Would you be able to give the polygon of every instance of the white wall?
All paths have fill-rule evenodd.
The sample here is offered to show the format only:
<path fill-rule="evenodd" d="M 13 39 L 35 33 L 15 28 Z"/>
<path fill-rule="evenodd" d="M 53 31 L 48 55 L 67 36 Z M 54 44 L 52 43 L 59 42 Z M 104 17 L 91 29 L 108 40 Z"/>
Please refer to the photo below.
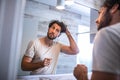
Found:
<path fill-rule="evenodd" d="M 21 45 L 22 31 L 22 21 L 24 8 L 25 0 L 0 0 L 0 80 L 16 80 L 17 67 L 18 63 L 19 54 L 20 50 L 19 50 Z"/>

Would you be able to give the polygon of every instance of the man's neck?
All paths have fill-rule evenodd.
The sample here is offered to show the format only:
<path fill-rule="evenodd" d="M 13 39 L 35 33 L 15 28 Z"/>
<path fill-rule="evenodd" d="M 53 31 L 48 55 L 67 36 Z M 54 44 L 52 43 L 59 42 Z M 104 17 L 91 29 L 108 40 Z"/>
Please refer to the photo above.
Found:
<path fill-rule="evenodd" d="M 52 46 L 53 44 L 53 40 L 51 40 L 46 37 L 44 39 L 46 45 L 48 46 Z"/>

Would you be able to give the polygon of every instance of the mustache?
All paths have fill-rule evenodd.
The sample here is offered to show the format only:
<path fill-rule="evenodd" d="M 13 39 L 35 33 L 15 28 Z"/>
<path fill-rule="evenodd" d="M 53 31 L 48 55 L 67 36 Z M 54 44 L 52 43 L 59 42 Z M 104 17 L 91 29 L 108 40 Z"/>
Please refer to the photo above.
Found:
<path fill-rule="evenodd" d="M 54 33 L 52 32 L 50 33 L 48 33 L 54 35 Z"/>

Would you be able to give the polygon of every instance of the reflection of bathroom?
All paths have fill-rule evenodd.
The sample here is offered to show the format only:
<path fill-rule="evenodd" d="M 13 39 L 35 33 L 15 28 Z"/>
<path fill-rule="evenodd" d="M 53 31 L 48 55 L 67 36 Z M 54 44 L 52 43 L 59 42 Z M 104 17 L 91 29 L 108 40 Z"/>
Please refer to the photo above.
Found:
<path fill-rule="evenodd" d="M 85 15 L 85 18 L 84 15 L 82 17 L 81 13 L 78 13 L 74 11 L 71 11 L 71 12 L 67 10 L 59 10 L 54 7 L 48 5 L 44 3 L 43 5 L 43 3 L 38 1 L 34 1 L 28 0 L 26 3 L 24 15 L 23 30 L 23 35 L 21 49 L 20 56 L 23 56 L 25 50 L 29 41 L 30 40 L 31 40 L 37 37 L 46 36 L 46 34 L 48 27 L 48 23 L 52 20 L 56 19 L 64 22 L 67 24 L 68 28 L 72 34 L 72 35 L 76 41 L 77 43 L 78 25 L 83 25 L 87 26 L 91 25 L 88 23 L 90 22 L 89 18 L 89 16 L 90 18 L 89 13 L 91 13 L 86 11 L 87 16 L 87 20 Z M 58 64 L 56 73 L 71 73 L 73 69 L 76 64 L 76 56 L 66 55 L 61 53 L 61 55 L 59 57 L 59 62 Z M 57 40 L 61 41 L 62 43 L 66 44 L 68 43 L 67 38 L 65 34 L 62 34 Z M 18 75 L 26 75 L 28 74 L 24 71 L 19 70 Z M 85 7 L 82 7 L 88 10 L 89 12 L 90 10 L 90 9 Z"/>
<path fill-rule="evenodd" d="M 23 56 L 28 43 L 31 40 L 38 37 L 45 36 L 47 31 L 48 25 L 50 21 L 55 19 L 60 20 L 66 23 L 68 27 L 68 28 L 72 34 L 72 35 L 77 43 L 80 41 L 78 37 L 82 34 L 87 33 L 91 36 L 87 37 L 89 38 L 88 42 L 91 44 L 94 36 L 96 32 L 96 27 L 94 22 L 97 15 L 96 10 L 96 9 L 98 6 L 96 7 L 92 5 L 93 4 L 91 0 L 91 3 L 92 4 L 85 3 L 84 1 L 76 0 L 74 0 L 73 4 L 70 5 L 64 4 L 65 9 L 61 10 L 57 9 L 56 10 L 57 0 L 27 0 L 20 3 L 14 0 L 12 0 L 11 4 L 12 6 L 7 5 L 5 6 L 7 7 L 11 7 L 11 11 L 11 13 L 10 15 L 8 11 L 6 11 L 7 13 L 6 14 L 16 18 L 22 19 L 20 24 L 18 22 L 13 21 L 9 22 L 5 16 L 6 23 L 10 23 L 12 25 L 18 25 L 16 23 L 21 26 L 19 27 L 10 27 L 8 28 L 4 21 L 2 25 L 6 27 L 0 27 L 0 47 L 2 47 L 0 53 L 5 53 L 1 59 L 5 58 L 16 59 L 14 60 L 10 60 L 0 63 L 7 63 L 7 64 L 5 68 L 2 64 L 1 68 L 3 71 L 4 73 L 4 69 L 8 68 L 8 70 L 6 70 L 6 72 L 9 72 L 8 75 L 9 76 L 16 76 L 14 75 L 17 74 L 17 76 L 28 75 L 29 75 L 29 72 L 27 71 L 22 71 L 20 65 L 22 57 Z M 61 53 L 59 57 L 56 74 L 64 74 L 67 76 L 69 76 L 65 74 L 69 74 L 71 75 L 76 64 L 79 63 L 81 63 L 92 64 L 88 62 L 90 61 L 85 61 L 85 60 L 89 59 L 83 58 L 84 60 L 79 60 L 82 56 L 79 55 L 83 53 L 81 53 L 78 55 L 73 56 L 69 55 L 64 55 L 66 54 Z M 6 46 L 8 47 L 6 44 L 3 44 L 4 39 L 5 37 L 3 36 L 5 36 L 12 40 L 11 41 L 11 43 L 13 39 L 9 37 L 13 37 L 14 39 L 16 45 L 11 44 L 7 44 L 10 46 L 10 49 L 12 45 L 12 51 L 14 51 L 9 54 L 9 53 L 4 50 L 7 47 Z M 13 6 L 16 9 L 24 9 L 23 16 L 20 16 L 24 18 L 22 18 L 12 15 L 14 12 L 14 9 L 12 12 L 12 8 Z M 58 41 L 62 42 L 60 43 L 68 44 L 68 41 L 65 34 L 63 34 L 56 40 Z M 0 6 L 2 3 L 2 7 L 0 7 L 0 11 L 3 11 L 5 4 L 8 4 L 7 0 L 2 0 L 4 1 L 0 1 Z M 9 75 L 10 72 L 9 69 L 15 69 L 17 69 L 13 72 L 16 73 L 12 75 Z M 8 32 L 5 32 L 9 34 L 9 35 L 4 34 L 5 28 L 9 29 L 8 30 Z M 12 4 L 16 4 L 16 3 L 20 4 L 18 5 L 19 7 L 17 8 L 16 5 L 12 5 Z M 4 17 L 1 17 L 1 16 L 4 16 L 2 14 L 0 15 L 1 18 L 1 22 Z M 18 13 L 22 13 L 22 11 L 15 10 L 16 11 L 18 11 Z M 15 33 L 17 37 L 14 37 L 12 36 L 14 35 L 15 36 Z M 11 17 L 8 17 L 8 19 L 11 19 Z M 83 36 L 81 40 L 85 38 Z M 7 66 L 11 66 L 12 64 L 12 67 L 7 67 Z M 17 66 L 13 68 L 13 66 L 17 65 Z M 12 80 L 14 80 L 14 77 L 12 77 Z M 6 40 L 6 42 L 7 42 L 9 43 L 10 42 Z M 13 31 L 14 31 L 14 33 L 10 33 Z M 6 45 L 5 47 L 1 45 Z M 8 79 L 4 78 L 2 78 L 6 80 Z M 20 6 L 22 3 L 22 7 Z M 8 63 L 12 63 L 11 65 Z M 6 56 L 7 54 L 7 57 L 3 57 Z M 87 53 L 86 56 L 88 56 Z M 79 45 L 82 46 L 84 45 Z M 2 79 L 1 77 L 0 80 Z M 25 4 L 25 8 L 24 6 Z M 22 25 L 22 29 L 21 27 Z M 14 48 L 15 46 L 15 50 Z M 16 54 L 15 52 L 16 50 Z"/>

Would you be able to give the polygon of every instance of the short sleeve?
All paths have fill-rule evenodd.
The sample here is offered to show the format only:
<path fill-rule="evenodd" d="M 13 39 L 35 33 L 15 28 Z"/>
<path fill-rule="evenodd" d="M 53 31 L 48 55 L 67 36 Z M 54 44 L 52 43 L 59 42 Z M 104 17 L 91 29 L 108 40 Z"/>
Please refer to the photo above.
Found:
<path fill-rule="evenodd" d="M 35 53 L 34 41 L 30 41 L 28 44 L 27 48 L 25 52 L 25 56 L 27 56 L 33 58 Z"/>
<path fill-rule="evenodd" d="M 115 34 L 114 36 L 112 31 L 111 33 L 111 31 L 107 29 L 102 29 L 104 30 L 100 30 L 97 34 L 95 38 L 93 50 L 93 70 L 96 71 L 101 71 L 114 73 L 118 73 L 120 67 L 119 63 L 120 65 L 119 60 L 119 50 L 116 49 L 116 45 L 114 41 L 116 39 Z"/>

